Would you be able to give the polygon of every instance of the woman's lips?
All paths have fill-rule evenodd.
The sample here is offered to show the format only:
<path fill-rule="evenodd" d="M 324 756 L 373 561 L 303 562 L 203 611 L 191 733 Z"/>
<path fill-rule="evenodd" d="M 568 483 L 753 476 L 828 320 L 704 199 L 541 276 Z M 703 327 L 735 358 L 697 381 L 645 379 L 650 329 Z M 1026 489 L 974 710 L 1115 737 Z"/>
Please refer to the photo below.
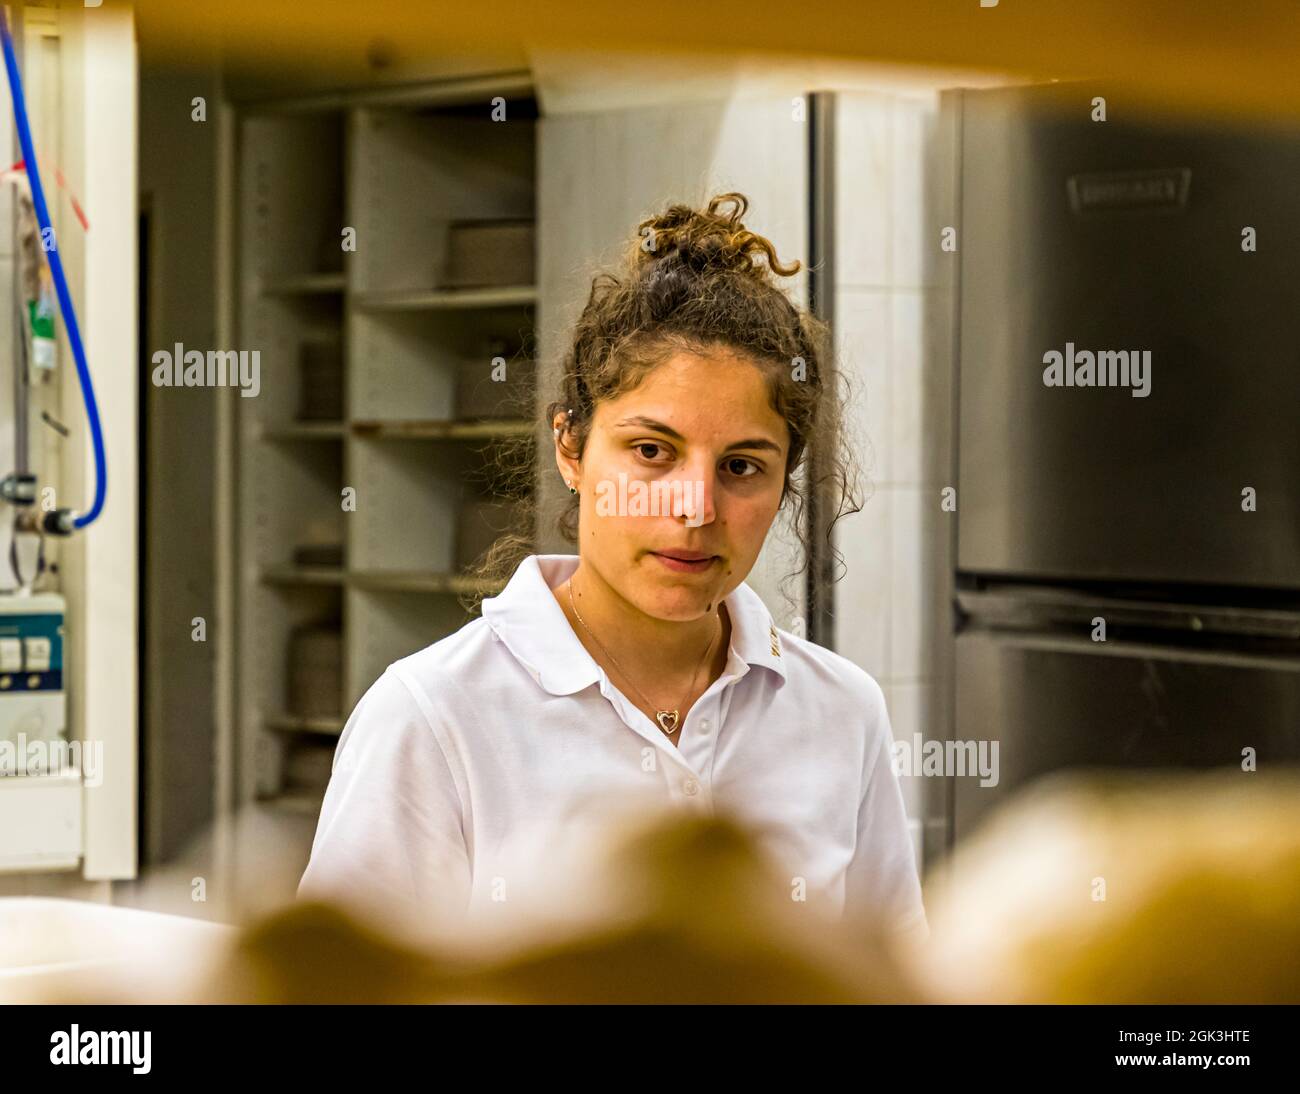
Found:
<path fill-rule="evenodd" d="M 711 568 L 717 560 L 717 556 L 711 556 L 697 560 L 687 560 L 656 552 L 650 553 L 671 571 L 682 573 L 702 573 Z"/>

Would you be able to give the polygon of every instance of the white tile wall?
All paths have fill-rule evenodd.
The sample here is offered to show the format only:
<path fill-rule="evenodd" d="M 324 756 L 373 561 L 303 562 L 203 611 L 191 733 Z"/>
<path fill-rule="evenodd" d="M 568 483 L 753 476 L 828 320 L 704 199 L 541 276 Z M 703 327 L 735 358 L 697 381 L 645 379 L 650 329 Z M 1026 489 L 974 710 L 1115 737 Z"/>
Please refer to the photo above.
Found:
<path fill-rule="evenodd" d="M 852 390 L 848 426 L 863 465 L 864 509 L 839 521 L 835 539 L 848 571 L 836 588 L 835 648 L 871 672 L 884 689 L 896 741 L 911 741 L 913 734 L 938 735 L 937 659 L 943 655 L 944 598 L 950 526 L 939 505 L 951 451 L 946 322 L 937 232 L 932 223 L 939 186 L 936 140 L 937 103 L 870 92 L 840 92 L 836 130 L 836 348 Z M 910 776 L 901 780 L 920 860 L 923 780 Z"/>

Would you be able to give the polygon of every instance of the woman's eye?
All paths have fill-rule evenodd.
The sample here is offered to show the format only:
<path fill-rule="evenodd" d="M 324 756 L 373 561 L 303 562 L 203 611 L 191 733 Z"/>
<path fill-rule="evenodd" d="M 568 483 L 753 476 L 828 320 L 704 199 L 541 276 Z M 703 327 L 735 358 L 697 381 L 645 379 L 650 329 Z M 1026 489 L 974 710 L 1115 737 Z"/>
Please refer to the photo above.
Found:
<path fill-rule="evenodd" d="M 743 457 L 733 457 L 723 462 L 730 473 L 739 478 L 751 477 L 762 472 L 762 467 L 753 461 Z M 642 442 L 632 446 L 643 458 L 655 462 L 664 462 L 655 458 L 655 453 L 662 451 L 669 451 L 662 445 L 655 442 Z"/>
<path fill-rule="evenodd" d="M 737 457 L 727 461 L 728 466 L 732 468 L 733 473 L 738 477 L 749 477 L 760 472 L 761 468 L 751 460 Z M 735 465 L 741 465 L 742 468 L 747 467 L 752 470 L 748 472 L 742 471 L 738 472 L 734 471 Z"/>

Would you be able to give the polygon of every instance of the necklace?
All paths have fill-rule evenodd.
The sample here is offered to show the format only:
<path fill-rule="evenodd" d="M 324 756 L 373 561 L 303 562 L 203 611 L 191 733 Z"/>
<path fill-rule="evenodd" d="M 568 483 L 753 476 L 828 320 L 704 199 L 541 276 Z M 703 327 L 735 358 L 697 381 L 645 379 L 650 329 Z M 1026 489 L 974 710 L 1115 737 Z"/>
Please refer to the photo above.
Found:
<path fill-rule="evenodd" d="M 676 731 L 680 718 L 680 707 L 669 709 L 659 709 L 641 690 L 622 668 L 585 623 L 577 609 L 573 596 L 573 582 L 571 577 L 569 584 L 569 600 L 575 616 L 583 628 L 624 677 L 631 683 L 647 704 L 656 710 L 655 718 L 664 732 L 670 735 Z M 684 702 L 693 690 L 700 670 L 697 666 Z M 715 641 L 712 636 L 700 666 L 706 663 Z M 719 635 L 721 632 L 721 621 L 719 616 Z"/>

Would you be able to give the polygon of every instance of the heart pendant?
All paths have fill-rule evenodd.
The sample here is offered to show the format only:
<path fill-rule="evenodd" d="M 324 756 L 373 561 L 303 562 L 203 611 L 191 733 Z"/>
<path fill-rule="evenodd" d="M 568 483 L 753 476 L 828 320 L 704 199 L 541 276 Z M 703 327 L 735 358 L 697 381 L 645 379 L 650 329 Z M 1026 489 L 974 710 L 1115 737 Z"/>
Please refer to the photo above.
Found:
<path fill-rule="evenodd" d="M 677 726 L 679 716 L 677 711 L 674 710 L 670 711 L 657 711 L 656 718 L 662 729 L 666 732 L 670 734 L 674 732 Z"/>

